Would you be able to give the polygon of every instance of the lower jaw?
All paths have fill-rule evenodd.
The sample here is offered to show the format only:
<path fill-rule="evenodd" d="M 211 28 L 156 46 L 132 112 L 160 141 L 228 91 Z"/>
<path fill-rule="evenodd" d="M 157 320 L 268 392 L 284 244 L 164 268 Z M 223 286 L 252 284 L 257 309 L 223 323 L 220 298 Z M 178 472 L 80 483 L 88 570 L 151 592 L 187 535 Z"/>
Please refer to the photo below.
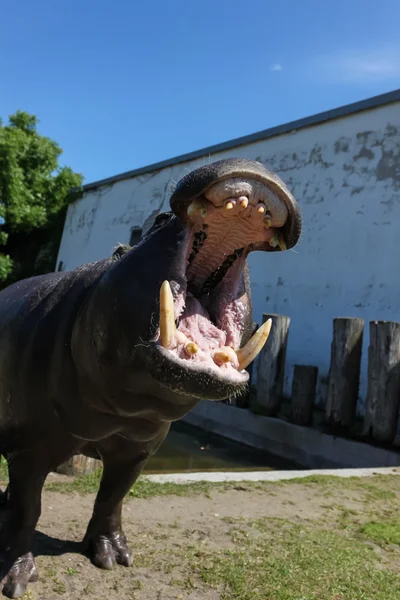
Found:
<path fill-rule="evenodd" d="M 249 375 L 246 371 L 233 371 L 227 376 L 222 375 L 217 366 L 210 365 L 200 369 L 191 367 L 189 362 L 174 356 L 157 344 L 153 343 L 145 349 L 146 360 L 153 378 L 162 386 L 167 388 L 178 395 L 187 396 L 201 400 L 219 401 L 238 396 L 244 393 L 248 387 Z"/>

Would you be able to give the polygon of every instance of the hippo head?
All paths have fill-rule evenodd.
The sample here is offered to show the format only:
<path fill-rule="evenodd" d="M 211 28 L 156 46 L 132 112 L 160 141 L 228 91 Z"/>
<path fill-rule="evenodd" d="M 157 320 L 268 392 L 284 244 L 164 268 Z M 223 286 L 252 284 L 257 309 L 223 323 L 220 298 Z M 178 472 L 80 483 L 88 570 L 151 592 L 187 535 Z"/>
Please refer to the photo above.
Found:
<path fill-rule="evenodd" d="M 258 162 L 235 158 L 215 162 L 192 171 L 179 182 L 170 200 L 171 212 L 158 215 L 153 226 L 136 246 L 124 255 L 107 274 L 108 284 L 119 290 L 112 312 L 121 316 L 117 327 L 118 337 L 108 347 L 119 345 L 119 354 L 133 356 L 141 362 L 140 369 L 150 375 L 152 380 L 174 392 L 199 398 L 219 400 L 234 396 L 242 391 L 249 378 L 245 368 L 260 350 L 268 335 L 270 323 L 266 324 L 251 338 L 252 322 L 250 288 L 246 259 L 251 251 L 278 252 L 292 248 L 298 241 L 301 231 L 301 217 L 297 203 L 282 181 Z M 126 338 L 125 351 L 121 349 L 121 328 Z M 136 319 L 126 319 L 129 311 Z"/>

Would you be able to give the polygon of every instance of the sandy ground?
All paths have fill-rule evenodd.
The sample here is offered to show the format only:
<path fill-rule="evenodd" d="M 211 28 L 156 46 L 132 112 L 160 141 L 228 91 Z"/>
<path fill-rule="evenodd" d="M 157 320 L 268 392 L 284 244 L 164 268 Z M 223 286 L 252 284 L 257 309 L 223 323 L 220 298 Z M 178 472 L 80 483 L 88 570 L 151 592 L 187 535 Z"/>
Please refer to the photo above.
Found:
<path fill-rule="evenodd" d="M 93 566 L 81 552 L 80 542 L 91 514 L 94 498 L 92 494 L 84 496 L 45 491 L 43 495 L 43 508 L 35 542 L 36 563 L 39 571 L 39 582 L 30 585 L 24 598 L 45 600 L 74 599 L 121 599 L 154 600 L 163 599 L 218 600 L 221 596 L 219 591 L 194 584 L 192 590 L 178 583 L 189 576 L 182 562 L 171 558 L 178 550 L 203 544 L 215 549 L 229 547 L 233 544 L 230 534 L 232 520 L 240 518 L 284 518 L 296 522 L 318 522 L 326 518 L 326 511 L 338 504 L 350 510 L 358 510 L 361 501 L 356 493 L 348 490 L 326 495 L 324 491 L 300 484 L 285 486 L 272 485 L 268 490 L 255 490 L 238 483 L 235 489 L 223 492 L 214 490 L 210 496 L 198 495 L 187 497 L 170 496 L 127 500 L 124 510 L 124 528 L 134 553 L 134 565 L 129 568 L 116 566 L 113 571 L 102 571 Z"/>

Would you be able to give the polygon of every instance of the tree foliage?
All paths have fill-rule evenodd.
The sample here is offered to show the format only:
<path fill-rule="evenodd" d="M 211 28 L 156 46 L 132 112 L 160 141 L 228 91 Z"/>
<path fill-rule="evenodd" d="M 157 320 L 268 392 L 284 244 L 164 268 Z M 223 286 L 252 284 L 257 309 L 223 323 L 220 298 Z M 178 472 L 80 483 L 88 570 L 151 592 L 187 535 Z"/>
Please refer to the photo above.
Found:
<path fill-rule="evenodd" d="M 54 270 L 56 258 L 66 212 L 68 191 L 72 188 L 81 186 L 82 176 L 74 172 L 68 167 L 61 167 L 58 162 L 62 151 L 56 142 L 39 134 L 37 130 L 38 120 L 35 116 L 22 111 L 18 111 L 9 117 L 8 125 L 0 124 L 0 281 L 1 288 L 21 278 L 48 272 Z"/>

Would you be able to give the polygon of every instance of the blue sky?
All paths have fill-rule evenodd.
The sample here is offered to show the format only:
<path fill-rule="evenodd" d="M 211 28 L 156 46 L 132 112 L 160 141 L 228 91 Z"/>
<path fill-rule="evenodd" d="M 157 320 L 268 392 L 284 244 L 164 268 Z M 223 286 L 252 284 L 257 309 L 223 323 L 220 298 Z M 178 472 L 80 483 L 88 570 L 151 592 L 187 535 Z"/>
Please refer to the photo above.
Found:
<path fill-rule="evenodd" d="M 18 108 L 36 114 L 40 120 L 40 131 L 56 140 L 64 150 L 61 162 L 84 174 L 86 183 L 345 104 L 400 88 L 400 0 L 337 0 L 330 2 L 319 0 L 201 0 L 159 0 L 143 2 L 132 0 L 6 0 L 1 7 L 1 37 L 0 116 L 4 119 Z"/>

